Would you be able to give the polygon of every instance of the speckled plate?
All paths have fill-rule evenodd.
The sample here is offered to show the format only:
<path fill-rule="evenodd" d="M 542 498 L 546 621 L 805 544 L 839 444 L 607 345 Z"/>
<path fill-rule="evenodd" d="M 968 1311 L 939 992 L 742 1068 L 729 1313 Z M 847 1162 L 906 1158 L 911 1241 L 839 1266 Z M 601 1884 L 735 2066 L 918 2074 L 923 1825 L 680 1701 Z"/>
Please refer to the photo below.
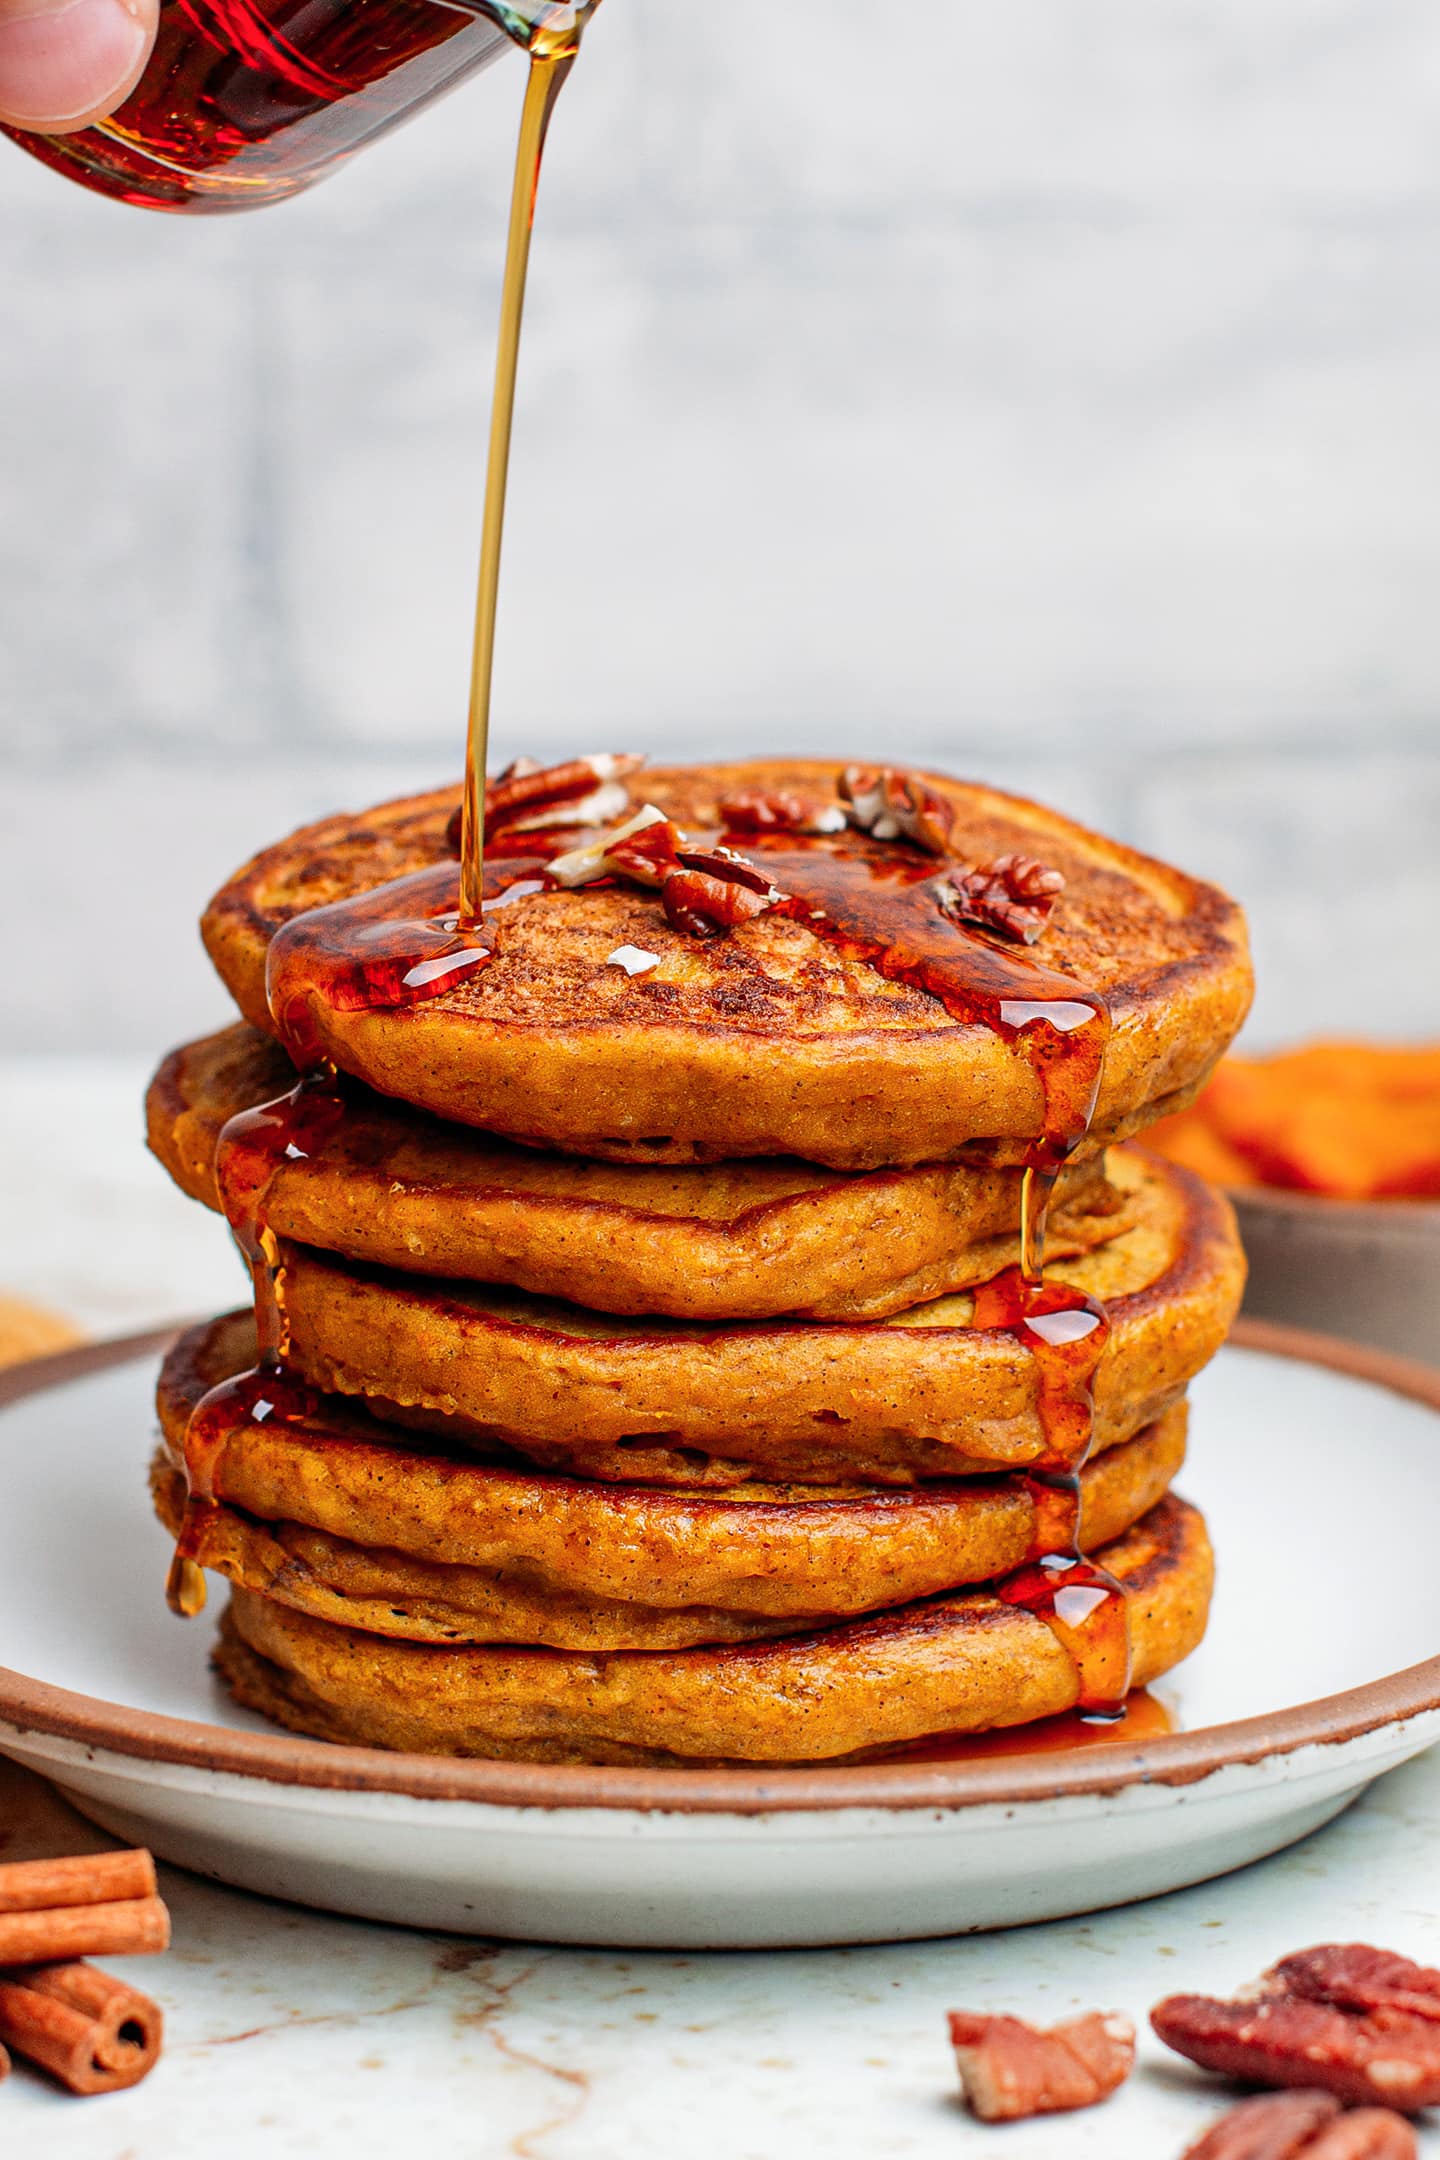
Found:
<path fill-rule="evenodd" d="M 1220 1589 L 1207 1642 L 1165 1685 L 1184 1729 L 1161 1739 L 1069 1753 L 811 1770 L 645 1771 L 460 1762 L 327 1746 L 280 1734 L 231 1705 L 207 1670 L 210 1627 L 172 1621 L 160 1595 L 168 1552 L 144 1491 L 158 1335 L 61 1354 L 0 1376 L 0 1751 L 45 1774 L 102 1826 L 199 1872 L 270 1895 L 401 1924 L 545 1940 L 658 1947 L 797 1945 L 920 1937 L 1058 1917 L 1191 1884 L 1271 1853 L 1330 1820 L 1373 1779 L 1440 1738 L 1440 1577 L 1434 1567 L 1434 1511 L 1440 1491 L 1440 1376 L 1376 1352 L 1251 1322 L 1196 1386 L 1187 1492 L 1207 1509 L 1220 1558 Z"/>

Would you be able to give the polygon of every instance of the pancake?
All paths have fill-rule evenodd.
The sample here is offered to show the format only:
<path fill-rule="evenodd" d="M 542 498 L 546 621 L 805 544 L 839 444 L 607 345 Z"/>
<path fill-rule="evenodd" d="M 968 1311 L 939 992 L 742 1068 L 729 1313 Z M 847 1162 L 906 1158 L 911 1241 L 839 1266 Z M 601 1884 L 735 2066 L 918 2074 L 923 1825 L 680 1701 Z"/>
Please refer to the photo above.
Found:
<path fill-rule="evenodd" d="M 671 1647 L 773 1634 L 836 1615 L 853 1615 L 994 1577 L 1024 1564 L 1031 1551 L 1035 1509 L 1022 1479 L 988 1478 L 903 1492 L 757 1485 L 699 1498 L 651 1488 L 559 1479 L 462 1455 L 417 1451 L 401 1436 L 339 1402 L 319 1405 L 303 1422 L 251 1421 L 232 1435 L 209 1466 L 217 1513 L 207 1519 L 198 1562 L 304 1612 L 406 1640 L 535 1643 L 578 1649 Z M 206 1390 L 253 1361 L 256 1339 L 248 1313 L 189 1331 L 166 1357 L 157 1397 L 164 1445 L 151 1474 L 159 1518 L 177 1535 L 184 1506 L 183 1445 L 190 1413 Z M 1181 1403 L 1139 1438 L 1091 1463 L 1082 1475 L 1087 1545 L 1115 1538 L 1162 1498 L 1184 1459 L 1186 1414 Z"/>
<path fill-rule="evenodd" d="M 798 1161 L 753 1160 L 710 1166 L 613 1165 L 543 1154 L 431 1118 L 349 1082 L 343 1126 L 322 1150 L 281 1164 L 265 1199 L 266 1220 L 276 1235 L 374 1265 L 511 1286 L 614 1314 L 658 1313 L 684 1319 L 764 1318 L 793 1312 L 816 1319 L 877 1318 L 991 1277 L 1017 1257 L 1021 1173 L 1014 1169 L 937 1165 L 862 1174 L 826 1172 Z M 276 1042 L 244 1024 L 170 1053 L 146 1095 L 149 1145 L 182 1189 L 212 1208 L 221 1206 L 214 1173 L 216 1143 L 226 1119 L 294 1088 L 296 1069 Z M 1048 1251 L 1056 1257 L 1091 1249 L 1124 1228 L 1129 1215 L 1099 1156 L 1065 1173 L 1052 1212 Z"/>
<path fill-rule="evenodd" d="M 1035 1359 L 1010 1330 L 975 1330 L 969 1293 L 932 1301 L 877 1324 L 783 1322 L 696 1327 L 659 1319 L 625 1321 L 517 1293 L 347 1266 L 307 1248 L 286 1247 L 280 1281 L 290 1367 L 325 1392 L 365 1398 L 383 1417 L 459 1439 L 503 1444 L 546 1467 L 622 1481 L 720 1487 L 757 1476 L 804 1483 L 898 1482 L 1022 1466 L 1043 1453 Z M 1245 1267 L 1230 1204 L 1198 1179 L 1135 1149 L 1114 1151 L 1110 1173 L 1135 1207 L 1132 1227 L 1096 1252 L 1057 1264 L 1049 1274 L 1107 1302 L 1112 1332 L 1095 1379 L 1095 1450 L 1127 1440 L 1161 1415 L 1220 1346 L 1239 1306 Z"/>
<path fill-rule="evenodd" d="M 952 1018 L 936 997 L 843 956 L 803 923 L 767 912 L 710 941 L 670 928 L 656 893 L 621 885 L 533 895 L 507 904 L 491 918 L 495 959 L 421 1005 L 338 1011 L 311 1001 L 308 1021 L 323 1056 L 384 1094 L 527 1144 L 613 1160 L 672 1162 L 793 1154 L 846 1170 L 949 1160 L 967 1148 L 1014 1163 L 1043 1126 L 1043 1090 L 1022 1042 Z M 1099 1146 L 1191 1101 L 1246 1016 L 1252 980 L 1242 915 L 1223 894 L 1031 803 L 973 784 L 921 775 L 956 806 L 955 857 L 979 865 L 1016 851 L 1061 872 L 1067 883 L 1032 958 L 1108 999 L 1114 1023 L 1091 1134 Z M 248 1021 L 274 1032 L 266 991 L 267 952 L 278 929 L 294 917 L 450 859 L 446 835 L 459 790 L 448 789 L 316 823 L 254 857 L 214 897 L 201 925 L 208 952 Z M 631 791 L 695 833 L 720 825 L 719 802 L 749 788 L 834 795 L 834 765 L 779 760 L 641 773 Z M 902 844 L 846 839 L 850 854 L 922 862 Z M 629 945 L 657 956 L 657 967 L 633 979 L 609 957 Z M 569 833 L 537 849 L 544 856 L 577 845 Z"/>
<path fill-rule="evenodd" d="M 871 1618 L 774 1642 L 674 1651 L 621 1651 L 585 1656 L 546 1648 L 447 1648 L 391 1641 L 305 1615 L 243 1588 L 233 1592 L 216 1657 L 217 1668 L 241 1704 L 292 1728 L 324 1739 L 421 1753 L 557 1762 L 663 1763 L 830 1761 L 944 1735 L 1021 1725 L 1072 1709 L 1077 1701 L 1076 1667 L 1045 1623 L 986 1589 L 919 1602 Z M 1205 1629 L 1214 1565 L 1202 1516 L 1172 1495 L 1098 1556 L 1129 1590 L 1135 1685 L 1150 1684 L 1196 1647 Z"/>

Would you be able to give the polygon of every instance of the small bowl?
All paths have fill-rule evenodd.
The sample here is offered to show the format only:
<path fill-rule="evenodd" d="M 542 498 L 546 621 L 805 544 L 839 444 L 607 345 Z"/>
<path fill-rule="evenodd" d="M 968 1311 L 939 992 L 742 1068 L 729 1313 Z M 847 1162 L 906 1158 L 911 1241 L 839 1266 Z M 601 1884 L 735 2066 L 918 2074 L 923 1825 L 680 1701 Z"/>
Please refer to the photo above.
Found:
<path fill-rule="evenodd" d="M 1250 1267 L 1244 1310 L 1248 1316 L 1284 1322 L 1362 1342 L 1440 1364 L 1440 1203 L 1416 1200 L 1353 1201 L 1282 1189 L 1248 1187 L 1231 1190 Z"/>

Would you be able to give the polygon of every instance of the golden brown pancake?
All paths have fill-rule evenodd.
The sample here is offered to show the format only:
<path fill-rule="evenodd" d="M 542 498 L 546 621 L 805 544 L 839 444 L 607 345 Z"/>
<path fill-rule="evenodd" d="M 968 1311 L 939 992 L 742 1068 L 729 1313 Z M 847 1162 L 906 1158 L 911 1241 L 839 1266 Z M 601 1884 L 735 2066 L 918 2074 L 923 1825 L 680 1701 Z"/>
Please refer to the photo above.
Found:
<path fill-rule="evenodd" d="M 846 1169 L 947 1160 L 975 1146 L 1013 1163 L 1043 1126 L 1043 1091 L 1022 1045 L 951 1017 L 936 998 L 843 957 L 804 924 L 768 913 L 708 942 L 669 928 L 656 894 L 628 887 L 592 888 L 521 898 L 495 915 L 495 960 L 430 1002 L 401 1008 L 311 1012 L 324 1056 L 381 1092 L 524 1143 L 614 1160 L 674 1162 L 792 1154 Z M 1101 1145 L 1191 1101 L 1237 1030 L 1250 1003 L 1251 971 L 1242 915 L 1224 895 L 1031 803 L 977 785 L 923 775 L 958 807 L 957 855 L 979 864 L 1012 852 L 1039 857 L 1068 881 L 1033 958 L 1109 999 L 1114 1025 L 1092 1132 Z M 270 1031 L 265 979 L 270 939 L 292 917 L 448 859 L 446 829 L 459 797 L 453 788 L 322 821 L 256 856 L 214 898 L 201 925 L 208 951 L 248 1021 Z M 761 761 L 640 773 L 631 790 L 693 832 L 718 825 L 720 800 L 751 787 L 833 794 L 837 768 L 821 762 Z M 627 944 L 658 955 L 658 967 L 633 979 L 607 960 Z"/>
<path fill-rule="evenodd" d="M 779 1641 L 673 1651 L 617 1651 L 591 1656 L 543 1648 L 443 1647 L 396 1642 L 308 1616 L 243 1588 L 233 1593 L 215 1663 L 239 1701 L 289 1727 L 325 1739 L 422 1753 L 557 1762 L 658 1763 L 736 1761 L 796 1764 L 837 1759 L 942 1735 L 1026 1724 L 1074 1708 L 1078 1690 L 1073 1661 L 1049 1626 L 985 1588 L 905 1606 L 874 1617 Z M 1099 1556 L 1129 1590 L 1135 1685 L 1150 1684 L 1197 1646 L 1208 1614 L 1214 1566 L 1202 1516 L 1171 1495 Z"/>
<path fill-rule="evenodd" d="M 662 1648 L 767 1635 L 993 1578 L 1023 1564 L 1030 1553 L 1035 1511 L 1022 1479 L 990 1478 L 903 1491 L 753 1485 L 716 1497 L 557 1478 L 414 1445 L 339 1401 L 321 1404 L 301 1423 L 249 1422 L 232 1435 L 211 1465 L 212 1494 L 221 1505 L 195 1558 L 236 1582 L 315 1616 L 407 1640 L 538 1643 L 573 1649 Z M 253 1361 L 256 1337 L 249 1314 L 235 1314 L 184 1335 L 164 1363 L 157 1399 L 165 1445 L 151 1473 L 160 1520 L 178 1535 L 184 1503 L 183 1449 L 188 1417 L 205 1390 Z M 1138 1439 L 1099 1458 L 1083 1472 L 1085 1543 L 1096 1546 L 1116 1537 L 1163 1497 L 1184 1458 L 1186 1411 L 1180 1403 Z"/>
<path fill-rule="evenodd" d="M 1017 1257 L 1021 1173 L 1016 1169 L 933 1165 L 863 1174 L 827 1172 L 801 1162 L 754 1159 L 706 1166 L 619 1165 L 537 1153 L 430 1117 L 350 1082 L 342 1128 L 320 1151 L 281 1164 L 265 1200 L 266 1221 L 279 1236 L 377 1266 L 512 1286 L 613 1314 L 658 1313 L 685 1319 L 764 1318 L 792 1312 L 815 1318 L 877 1318 L 991 1277 Z M 297 1072 L 277 1043 L 244 1024 L 170 1053 L 146 1095 L 149 1144 L 181 1188 L 213 1209 L 220 1206 L 214 1171 L 216 1143 L 226 1119 L 292 1089 Z M 1091 1249 L 1124 1228 L 1129 1212 L 1098 1156 L 1065 1173 L 1052 1211 L 1048 1250 L 1055 1257 Z"/>
<path fill-rule="evenodd" d="M 457 1439 L 506 1444 L 536 1463 L 588 1476 L 689 1486 L 730 1484 L 757 1476 L 807 1483 L 898 1482 L 1022 1466 L 1043 1453 L 1034 1358 L 1009 1330 L 975 1330 L 969 1293 L 936 1300 L 881 1323 L 722 1323 L 705 1328 L 657 1319 L 625 1321 L 517 1293 L 364 1269 L 291 1246 L 281 1276 L 290 1365 L 316 1388 L 365 1399 L 384 1416 Z M 1136 1149 L 1115 1150 L 1110 1173 L 1134 1204 L 1134 1226 L 1096 1252 L 1055 1265 L 1052 1275 L 1106 1301 L 1112 1332 L 1094 1384 L 1096 1451 L 1130 1438 L 1163 1413 L 1220 1346 L 1239 1306 L 1245 1266 L 1230 1204 L 1196 1178 Z"/>

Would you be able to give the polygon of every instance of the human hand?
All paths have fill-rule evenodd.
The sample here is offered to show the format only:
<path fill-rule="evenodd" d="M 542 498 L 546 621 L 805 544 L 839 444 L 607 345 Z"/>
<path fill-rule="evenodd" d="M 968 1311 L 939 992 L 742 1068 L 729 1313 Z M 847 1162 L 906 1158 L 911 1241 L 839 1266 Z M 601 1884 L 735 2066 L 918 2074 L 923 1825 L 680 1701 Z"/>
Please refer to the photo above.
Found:
<path fill-rule="evenodd" d="M 0 120 L 22 128 L 48 133 L 72 133 L 115 110 L 133 88 L 145 66 L 155 39 L 158 0 L 0 0 Z"/>

